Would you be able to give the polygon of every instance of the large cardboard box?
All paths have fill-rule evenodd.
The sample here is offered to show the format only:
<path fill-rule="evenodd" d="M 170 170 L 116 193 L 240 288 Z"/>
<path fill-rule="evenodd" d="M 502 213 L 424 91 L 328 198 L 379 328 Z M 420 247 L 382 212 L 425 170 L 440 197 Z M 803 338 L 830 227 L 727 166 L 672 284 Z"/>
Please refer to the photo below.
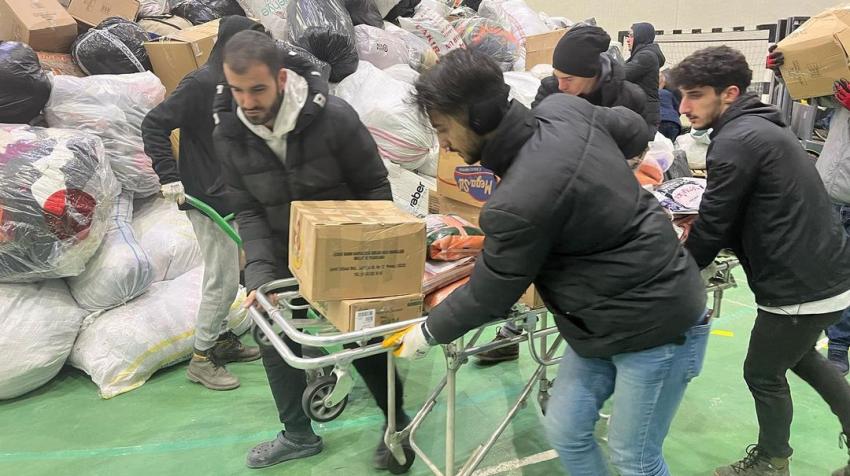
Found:
<path fill-rule="evenodd" d="M 70 50 L 70 46 L 77 36 L 77 23 L 57 0 L 0 0 L 0 40 L 6 40 L 23 42 L 28 44 L 34 49 L 38 51 L 65 53 Z"/>
<path fill-rule="evenodd" d="M 535 66 L 539 64 L 552 64 L 554 50 L 560 40 L 569 29 L 561 29 L 550 32 L 526 37 L 526 70 L 530 70 Z"/>
<path fill-rule="evenodd" d="M 424 221 L 402 211 L 389 201 L 325 201 L 321 202 L 293 202 L 291 208 L 289 250 L 289 267 L 299 282 L 301 295 L 312 302 L 349 300 L 421 293 L 426 251 Z"/>
<path fill-rule="evenodd" d="M 481 207 L 460 202 L 437 194 L 436 199 L 437 206 L 433 213 L 437 214 L 452 215 L 456 215 L 468 221 L 474 225 L 479 227 L 479 219 L 481 211 Z"/>
<path fill-rule="evenodd" d="M 471 205 L 480 207 L 488 200 L 497 186 L 498 180 L 494 173 L 485 167 L 478 165 L 467 165 L 457 153 L 441 150 L 438 166 L 437 192 L 442 196 Z"/>
<path fill-rule="evenodd" d="M 160 79 L 166 88 L 167 95 L 172 92 L 186 75 L 204 65 L 207 61 L 218 36 L 219 20 L 210 22 L 180 31 L 156 41 L 145 43 L 145 47 L 151 62 L 153 71 Z"/>
<path fill-rule="evenodd" d="M 784 81 L 792 98 L 797 99 L 832 95 L 834 82 L 841 79 L 850 79 L 850 59 L 847 52 L 850 47 L 850 8 L 844 7 L 825 11 L 811 18 L 778 44 L 778 50 L 784 54 L 785 61 L 781 70 Z"/>
<path fill-rule="evenodd" d="M 92 26 L 96 26 L 104 20 L 111 17 L 120 17 L 130 21 L 135 21 L 140 8 L 140 4 L 138 0 L 72 0 L 68 6 L 68 12 L 73 17 L 85 24 Z"/>
<path fill-rule="evenodd" d="M 350 332 L 420 318 L 423 313 L 423 294 L 416 294 L 381 298 L 335 301 L 329 301 L 311 302 L 311 305 L 339 330 L 343 332 Z"/>

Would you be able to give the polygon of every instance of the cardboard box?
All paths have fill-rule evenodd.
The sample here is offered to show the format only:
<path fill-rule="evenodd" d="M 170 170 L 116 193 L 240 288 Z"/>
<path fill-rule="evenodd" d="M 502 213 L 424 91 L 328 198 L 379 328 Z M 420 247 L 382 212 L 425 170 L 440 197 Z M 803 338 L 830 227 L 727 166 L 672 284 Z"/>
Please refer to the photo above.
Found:
<path fill-rule="evenodd" d="M 41 52 L 36 52 L 43 70 L 51 72 L 55 75 L 66 75 L 78 77 L 85 77 L 86 75 L 74 61 L 71 54 Z"/>
<path fill-rule="evenodd" d="M 457 153 L 441 150 L 438 166 L 437 191 L 441 196 L 471 205 L 480 207 L 487 201 L 497 186 L 498 180 L 494 173 L 488 169 L 479 165 L 467 165 Z"/>
<path fill-rule="evenodd" d="M 311 302 L 311 305 L 339 330 L 343 332 L 350 332 L 420 318 L 423 313 L 423 294 L 411 294 L 409 295 L 381 298 L 352 300 Z"/>
<path fill-rule="evenodd" d="M 421 293 L 426 253 L 425 226 L 424 221 L 402 211 L 389 201 L 325 201 L 321 202 L 293 202 L 290 217 L 289 267 L 299 282 L 301 295 L 313 302 L 373 298 Z"/>
<path fill-rule="evenodd" d="M 457 215 L 475 225 L 476 227 L 479 226 L 479 220 L 481 209 L 481 207 L 468 204 L 447 198 L 437 194 L 436 198 L 437 203 L 435 214 Z"/>
<path fill-rule="evenodd" d="M 530 287 L 522 297 L 520 298 L 519 303 L 527 305 L 530 309 L 534 310 L 538 309 L 542 309 L 546 307 L 544 302 L 543 302 L 542 298 L 536 290 L 534 285 L 531 285 Z"/>
<path fill-rule="evenodd" d="M 57 0 L 0 0 L 0 40 L 7 40 L 23 42 L 28 44 L 35 50 L 62 53 L 66 53 L 77 36 L 77 23 Z"/>
<path fill-rule="evenodd" d="M 173 155 L 175 160 L 179 160 L 180 133 L 180 129 L 176 129 L 171 132 L 170 139 L 172 150 Z"/>
<path fill-rule="evenodd" d="M 140 4 L 138 0 L 71 0 L 68 8 L 68 12 L 73 17 L 85 24 L 92 26 L 96 26 L 104 20 L 110 17 L 120 17 L 130 21 L 135 21 L 140 8 Z"/>
<path fill-rule="evenodd" d="M 554 50 L 560 40 L 569 29 L 561 29 L 537 35 L 528 36 L 526 39 L 526 70 L 530 70 L 535 66 L 539 64 L 552 64 Z"/>
<path fill-rule="evenodd" d="M 850 47 L 850 8 L 846 7 L 827 10 L 811 18 L 778 44 L 778 50 L 784 54 L 784 65 L 781 69 L 783 79 L 792 98 L 797 99 L 832 95 L 834 82 L 841 79 L 850 79 L 850 59 L 847 52 Z"/>
<path fill-rule="evenodd" d="M 156 41 L 145 43 L 145 47 L 151 62 L 153 71 L 160 79 L 166 88 L 167 95 L 172 92 L 186 75 L 204 65 L 208 59 L 218 36 L 219 20 L 210 22 L 180 31 Z"/>
<path fill-rule="evenodd" d="M 429 207 L 430 195 L 436 191 L 436 179 L 420 175 L 388 161 L 384 161 L 388 172 L 388 178 L 391 185 L 394 203 L 401 209 L 418 217 L 424 217 L 429 214 Z"/>

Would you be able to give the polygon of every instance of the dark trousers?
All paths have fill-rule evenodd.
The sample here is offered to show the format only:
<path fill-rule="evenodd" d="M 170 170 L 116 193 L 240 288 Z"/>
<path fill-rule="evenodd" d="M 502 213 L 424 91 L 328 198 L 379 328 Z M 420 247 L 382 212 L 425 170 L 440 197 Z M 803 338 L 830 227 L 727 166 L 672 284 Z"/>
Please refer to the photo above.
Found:
<path fill-rule="evenodd" d="M 793 409 L 791 394 L 786 378 L 786 374 L 789 369 L 815 389 L 839 419 L 846 434 L 850 432 L 850 385 L 834 366 L 829 363 L 815 348 L 821 333 L 840 318 L 842 312 L 820 315 L 807 315 L 793 316 L 772 314 L 759 310 L 751 336 L 748 352 L 744 366 L 744 376 L 754 398 L 760 431 L 758 444 L 763 453 L 776 458 L 787 458 L 793 453 L 789 443 Z"/>
<path fill-rule="evenodd" d="M 830 349 L 837 349 L 847 351 L 850 346 L 850 307 L 844 313 L 839 323 L 835 324 L 827 330 Z M 850 237 L 850 205 L 835 204 L 835 210 L 846 232 Z"/>
<path fill-rule="evenodd" d="M 662 121 L 659 126 L 658 130 L 662 135 L 670 140 L 675 143 L 676 139 L 680 135 L 681 131 L 681 126 L 673 122 L 667 121 Z"/>

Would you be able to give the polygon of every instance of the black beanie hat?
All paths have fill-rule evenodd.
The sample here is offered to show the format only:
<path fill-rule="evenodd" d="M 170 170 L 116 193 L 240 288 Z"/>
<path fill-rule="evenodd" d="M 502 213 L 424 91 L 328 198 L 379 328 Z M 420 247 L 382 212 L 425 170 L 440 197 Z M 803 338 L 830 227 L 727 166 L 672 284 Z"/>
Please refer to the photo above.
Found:
<path fill-rule="evenodd" d="M 554 51 L 552 64 L 555 69 L 563 73 L 584 78 L 591 78 L 597 76 L 601 71 L 600 54 L 608 50 L 611 40 L 610 36 L 601 28 L 596 26 L 580 26 L 569 30 L 559 41 Z"/>

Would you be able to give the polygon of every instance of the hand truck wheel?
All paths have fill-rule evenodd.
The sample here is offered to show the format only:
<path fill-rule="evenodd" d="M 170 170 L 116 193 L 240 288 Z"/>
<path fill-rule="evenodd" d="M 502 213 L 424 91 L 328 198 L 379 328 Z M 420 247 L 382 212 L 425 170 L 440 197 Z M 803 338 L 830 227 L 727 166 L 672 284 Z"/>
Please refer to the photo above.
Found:
<path fill-rule="evenodd" d="M 387 463 L 387 470 L 392 474 L 404 474 L 408 472 L 413 464 L 415 459 L 415 452 L 410 446 L 403 446 L 403 449 L 405 457 L 405 464 L 400 464 L 390 453 Z"/>
<path fill-rule="evenodd" d="M 323 377 L 332 376 L 334 367 L 331 365 L 322 368 L 306 370 L 307 378 L 308 383 L 315 381 Z M 320 358 L 328 355 L 328 352 L 324 348 L 306 346 L 302 346 L 302 356 L 306 358 Z"/>
<path fill-rule="evenodd" d="M 302 397 L 302 408 L 311 420 L 322 423 L 331 421 L 337 418 L 343 412 L 348 400 L 348 395 L 345 396 L 341 402 L 334 406 L 329 408 L 325 406 L 324 400 L 335 388 L 337 381 L 336 377 L 332 375 L 328 375 L 309 383 Z"/>

